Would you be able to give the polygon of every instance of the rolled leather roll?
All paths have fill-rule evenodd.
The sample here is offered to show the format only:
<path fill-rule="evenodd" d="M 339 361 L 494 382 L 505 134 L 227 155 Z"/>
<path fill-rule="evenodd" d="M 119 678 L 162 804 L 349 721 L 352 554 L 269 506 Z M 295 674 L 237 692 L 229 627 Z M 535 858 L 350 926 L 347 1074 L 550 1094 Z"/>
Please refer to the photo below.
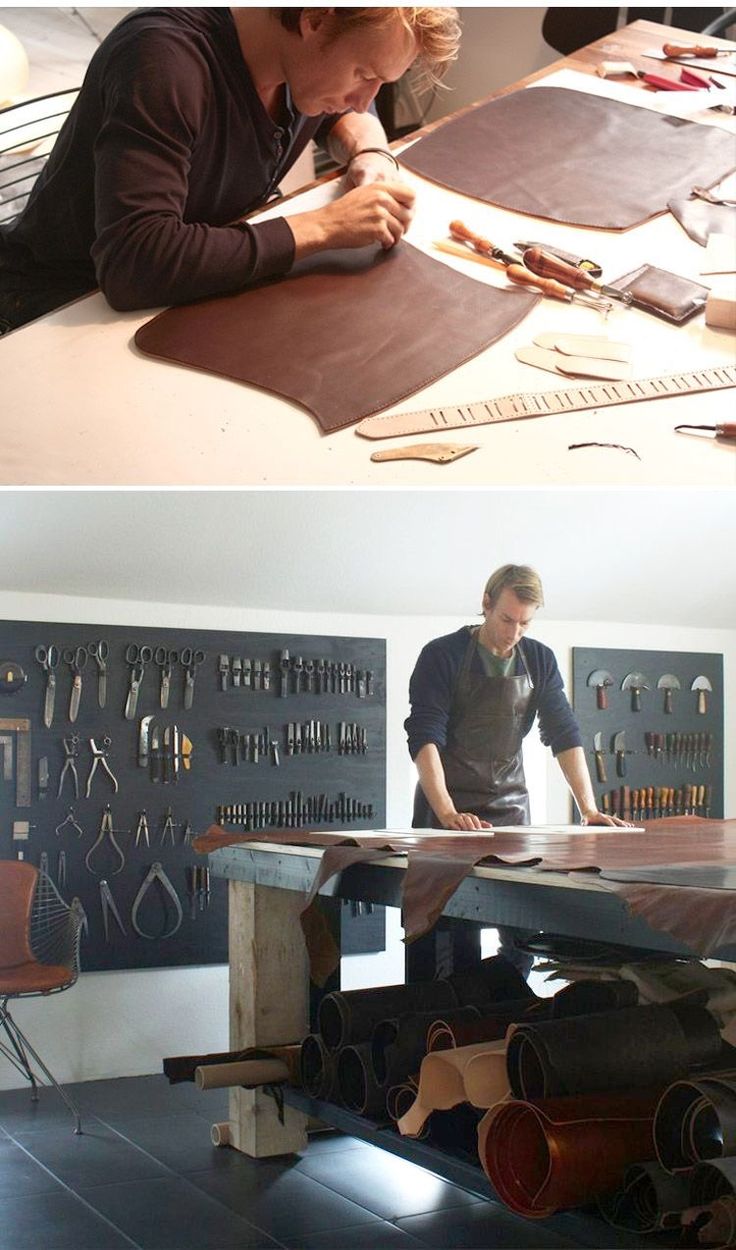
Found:
<path fill-rule="evenodd" d="M 629 1091 L 617 1094 L 548 1099 L 539 1102 L 509 1101 L 493 1106 L 481 1120 L 478 1130 L 479 1158 L 486 1174 L 501 1199 L 515 1212 L 528 1218 L 545 1218 L 560 1210 L 584 1204 L 620 1187 L 627 1166 L 647 1159 L 652 1152 L 651 1132 L 657 1093 Z"/>
<path fill-rule="evenodd" d="M 379 1022 L 405 1014 L 436 1010 L 440 1012 L 458 1005 L 454 990 L 447 981 L 438 980 L 344 992 L 338 991 L 325 995 L 319 1006 L 319 1030 L 329 1050 L 335 1050 L 370 1039 L 374 1028 Z"/>
<path fill-rule="evenodd" d="M 346 1108 L 373 1119 L 383 1120 L 387 1119 L 386 1106 L 386 1088 L 379 1084 L 373 1071 L 370 1042 L 362 1042 L 341 1049 L 337 1056 L 337 1082 L 341 1101 Z"/>
<path fill-rule="evenodd" d="M 446 1050 L 455 1046 L 462 1047 L 486 1041 L 493 1041 L 505 1037 L 509 1025 L 531 1018 L 546 1018 L 549 1000 L 525 998 L 520 1000 L 499 1004 L 491 1010 L 487 1009 L 473 1017 L 460 1017 L 458 1013 L 445 1013 L 441 1019 L 435 1019 L 427 1031 L 427 1052 Z"/>
<path fill-rule="evenodd" d="M 661 1087 L 717 1060 L 722 1048 L 720 1033 L 713 1017 L 703 1007 L 648 1005 L 583 1016 L 518 1025 L 509 1041 L 507 1057 L 510 1086 L 515 1097 L 536 1099 L 616 1090 Z"/>
<path fill-rule="evenodd" d="M 300 1064 L 300 1071 L 302 1087 L 312 1097 L 334 1102 L 338 1096 L 336 1065 L 336 1058 L 334 1053 L 328 1050 L 320 1034 L 310 1034 L 304 1040 L 301 1047 Z"/>
<path fill-rule="evenodd" d="M 437 1019 L 436 1011 L 417 1013 L 379 1022 L 374 1029 L 371 1040 L 373 1069 L 380 1084 L 399 1084 L 412 1072 L 416 1072 L 427 1051 L 427 1032 Z M 450 1021 L 478 1020 L 479 1010 L 471 1005 L 452 1009 L 445 1014 Z"/>
<path fill-rule="evenodd" d="M 708 1162 L 699 1163 L 691 1172 L 689 1177 L 691 1201 L 693 1205 L 704 1205 L 721 1198 L 736 1196 L 736 1156 L 726 1158 L 712 1159 Z"/>
<path fill-rule="evenodd" d="M 614 1193 L 599 1198 L 599 1210 L 608 1223 L 615 1227 L 634 1233 L 649 1233 L 680 1226 L 679 1213 L 686 1209 L 691 1202 L 689 1178 L 684 1175 L 672 1175 L 654 1161 L 631 1165 L 624 1175 L 622 1187 Z"/>
<path fill-rule="evenodd" d="M 732 1250 L 736 1244 L 736 1197 L 724 1197 L 703 1206 L 692 1207 L 682 1213 L 682 1225 L 685 1229 L 694 1226 L 697 1230 L 697 1244 L 710 1247 L 714 1250 Z"/>
<path fill-rule="evenodd" d="M 445 979 L 453 987 L 459 1004 L 480 1006 L 485 1003 L 495 1003 L 536 997 L 525 979 L 512 963 L 502 956 L 492 956 L 469 968 L 459 970 Z"/>
<path fill-rule="evenodd" d="M 607 981 L 597 980 L 581 980 L 572 982 L 557 992 L 552 999 L 552 1018 L 556 1019 L 588 1014 L 636 1006 L 639 1000 L 639 993 L 635 984 L 627 980 L 620 979 Z"/>
<path fill-rule="evenodd" d="M 682 1170 L 702 1161 L 736 1156 L 736 1070 L 701 1074 L 688 1080 L 676 1081 L 665 1090 L 657 1107 L 654 1124 L 654 1142 L 658 1160 L 668 1171 Z"/>
<path fill-rule="evenodd" d="M 419 1135 L 430 1115 L 436 1110 L 447 1110 L 467 1101 L 478 1107 L 488 1108 L 509 1093 L 505 1059 L 506 1039 L 462 1048 L 456 1048 L 427 1055 L 421 1064 L 417 1097 L 409 1110 L 398 1120 L 397 1125 L 402 1135 L 415 1137 Z"/>

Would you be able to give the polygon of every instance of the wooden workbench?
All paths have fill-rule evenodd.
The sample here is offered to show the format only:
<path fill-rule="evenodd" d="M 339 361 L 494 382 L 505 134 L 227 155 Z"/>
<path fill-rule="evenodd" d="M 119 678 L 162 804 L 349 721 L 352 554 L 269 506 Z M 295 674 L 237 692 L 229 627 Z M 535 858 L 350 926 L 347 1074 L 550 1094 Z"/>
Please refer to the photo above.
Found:
<path fill-rule="evenodd" d="M 714 425 L 732 412 L 733 391 L 712 392 L 691 400 L 682 397 L 473 429 L 478 451 L 446 467 L 416 462 L 372 464 L 370 452 L 392 444 L 368 442 L 349 428 L 325 437 L 306 410 L 258 389 L 143 357 L 132 344 L 135 332 L 153 313 L 114 314 L 100 294 L 92 294 L 7 336 L 0 345 L 5 435 L 0 480 L 3 484 L 348 485 L 418 486 L 584 484 L 733 486 L 736 482 L 734 446 L 672 432 L 675 424 L 691 420 Z M 632 343 L 634 378 L 734 363 L 734 333 L 706 328 L 702 315 L 677 329 L 639 311 L 615 308 L 605 326 L 596 310 L 542 300 L 520 326 L 471 361 L 399 405 L 402 411 L 472 402 L 513 393 L 554 389 L 555 376 L 516 361 L 513 352 L 544 330 L 603 333 Z M 697 280 L 704 252 L 667 213 L 624 233 L 588 230 L 538 222 L 452 193 L 408 173 L 404 175 L 417 189 L 417 213 L 406 241 L 481 281 L 503 285 L 504 275 L 433 251 L 433 240 L 446 234 L 448 221 L 458 215 L 490 237 L 513 241 L 520 227 L 581 256 L 594 253 L 610 279 L 648 261 Z M 541 82 L 565 85 L 557 70 L 577 73 L 576 86 L 625 93 L 651 105 L 656 97 L 638 88 L 605 83 L 592 72 L 600 60 L 623 59 L 664 72 L 659 62 L 641 58 L 641 50 L 674 38 L 690 39 L 692 33 L 639 21 L 495 94 Z M 274 212 L 296 213 L 326 203 L 337 194 L 340 183 L 330 178 L 285 199 Z M 610 449 L 569 450 L 571 444 L 592 441 L 630 445 L 640 458 Z M 734 119 L 709 113 L 708 123 L 734 128 Z M 436 441 L 436 434 L 397 441 Z"/>

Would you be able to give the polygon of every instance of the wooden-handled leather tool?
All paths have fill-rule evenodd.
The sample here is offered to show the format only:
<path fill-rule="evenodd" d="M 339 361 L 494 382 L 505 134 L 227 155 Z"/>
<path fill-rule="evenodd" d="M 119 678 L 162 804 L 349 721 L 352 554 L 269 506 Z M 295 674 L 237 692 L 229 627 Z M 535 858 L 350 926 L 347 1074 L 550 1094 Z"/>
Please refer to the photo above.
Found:
<path fill-rule="evenodd" d="M 731 51 L 727 49 L 719 49 L 713 46 L 697 45 L 682 45 L 666 43 L 661 47 L 666 57 L 675 59 L 680 57 L 687 56 L 702 58 L 710 58 L 719 56 L 727 56 L 732 55 Z"/>
<path fill-rule="evenodd" d="M 509 279 L 516 284 L 536 288 L 549 297 L 566 302 L 572 302 L 572 291 L 553 279 L 534 274 L 498 248 L 489 240 L 472 232 L 459 221 L 452 221 L 450 225 L 450 231 L 453 237 L 473 247 L 480 255 L 497 261 L 504 268 Z"/>
<path fill-rule="evenodd" d="M 714 426 L 708 425 L 679 425 L 675 428 L 675 432 L 699 430 L 706 430 L 714 433 L 717 440 L 730 441 L 736 441 L 736 423 L 732 422 L 721 423 Z"/>
<path fill-rule="evenodd" d="M 585 271 L 563 260 L 539 246 L 535 245 L 524 250 L 522 257 L 525 266 L 536 275 L 558 281 L 576 290 L 591 291 L 620 301 L 630 305 L 632 301 L 631 295 L 616 288 L 608 286 L 598 281 Z"/>

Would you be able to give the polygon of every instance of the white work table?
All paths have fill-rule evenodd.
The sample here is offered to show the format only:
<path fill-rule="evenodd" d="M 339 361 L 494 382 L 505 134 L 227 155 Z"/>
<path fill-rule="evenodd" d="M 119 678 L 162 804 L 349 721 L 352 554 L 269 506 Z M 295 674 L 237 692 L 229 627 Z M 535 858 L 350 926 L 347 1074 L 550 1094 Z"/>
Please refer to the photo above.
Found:
<path fill-rule="evenodd" d="M 134 333 L 156 312 L 117 314 L 97 292 L 8 335 L 0 344 L 0 374 L 5 437 L 0 480 L 4 485 L 312 485 L 341 486 L 682 485 L 729 487 L 736 485 L 736 449 L 708 438 L 673 433 L 676 423 L 715 424 L 732 418 L 733 389 L 457 430 L 442 435 L 442 441 L 478 444 L 478 450 L 447 466 L 411 461 L 373 464 L 372 451 L 419 442 L 437 442 L 437 433 L 369 442 L 351 428 L 324 436 L 310 413 L 275 395 L 219 377 L 145 357 L 133 344 Z M 513 353 L 546 330 L 605 335 L 632 345 L 632 378 L 647 378 L 736 363 L 736 334 L 706 327 L 702 313 L 681 328 L 617 304 L 606 320 L 594 309 L 542 299 L 520 325 L 474 359 L 387 412 L 466 404 L 511 394 L 579 388 L 582 384 L 518 362 Z M 448 236 L 448 223 L 456 217 L 506 248 L 521 237 L 534 238 L 599 261 L 606 279 L 614 279 L 647 262 L 699 281 L 705 250 L 692 241 L 669 213 L 626 232 L 609 232 L 564 226 L 505 211 L 449 192 L 402 170 L 417 192 L 417 214 L 403 246 L 415 246 L 480 282 L 505 286 L 505 274 L 436 252 L 432 242 Z M 314 186 L 271 212 L 296 213 L 326 202 L 340 190 L 335 181 Z M 623 89 L 566 70 L 541 81 L 616 94 Z M 590 442 L 620 444 L 638 453 L 602 447 L 569 450 L 571 444 Z M 734 128 L 734 119 L 716 113 L 717 124 Z"/>

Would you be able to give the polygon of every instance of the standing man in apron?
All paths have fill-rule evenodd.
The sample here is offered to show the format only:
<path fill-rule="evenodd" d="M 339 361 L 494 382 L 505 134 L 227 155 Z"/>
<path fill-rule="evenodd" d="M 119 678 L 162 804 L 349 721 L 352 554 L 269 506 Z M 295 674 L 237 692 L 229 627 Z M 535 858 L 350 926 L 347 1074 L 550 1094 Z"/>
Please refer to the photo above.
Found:
<path fill-rule="evenodd" d="M 524 636 L 544 600 L 540 576 L 530 567 L 507 564 L 496 570 L 486 583 L 482 603 L 483 624 L 466 627 L 428 643 L 420 654 L 410 682 L 411 713 L 405 724 L 410 752 L 419 772 L 412 827 L 470 831 L 501 825 L 530 824 L 530 811 L 522 758 L 522 742 L 538 716 L 541 741 L 552 749 L 574 798 L 584 824 L 623 825 L 627 822 L 598 811 L 577 721 L 566 696 L 557 663 L 551 649 Z M 527 974 L 532 961 L 515 950 L 514 939 L 522 936 L 519 930 L 500 928 L 501 952 Z"/>

